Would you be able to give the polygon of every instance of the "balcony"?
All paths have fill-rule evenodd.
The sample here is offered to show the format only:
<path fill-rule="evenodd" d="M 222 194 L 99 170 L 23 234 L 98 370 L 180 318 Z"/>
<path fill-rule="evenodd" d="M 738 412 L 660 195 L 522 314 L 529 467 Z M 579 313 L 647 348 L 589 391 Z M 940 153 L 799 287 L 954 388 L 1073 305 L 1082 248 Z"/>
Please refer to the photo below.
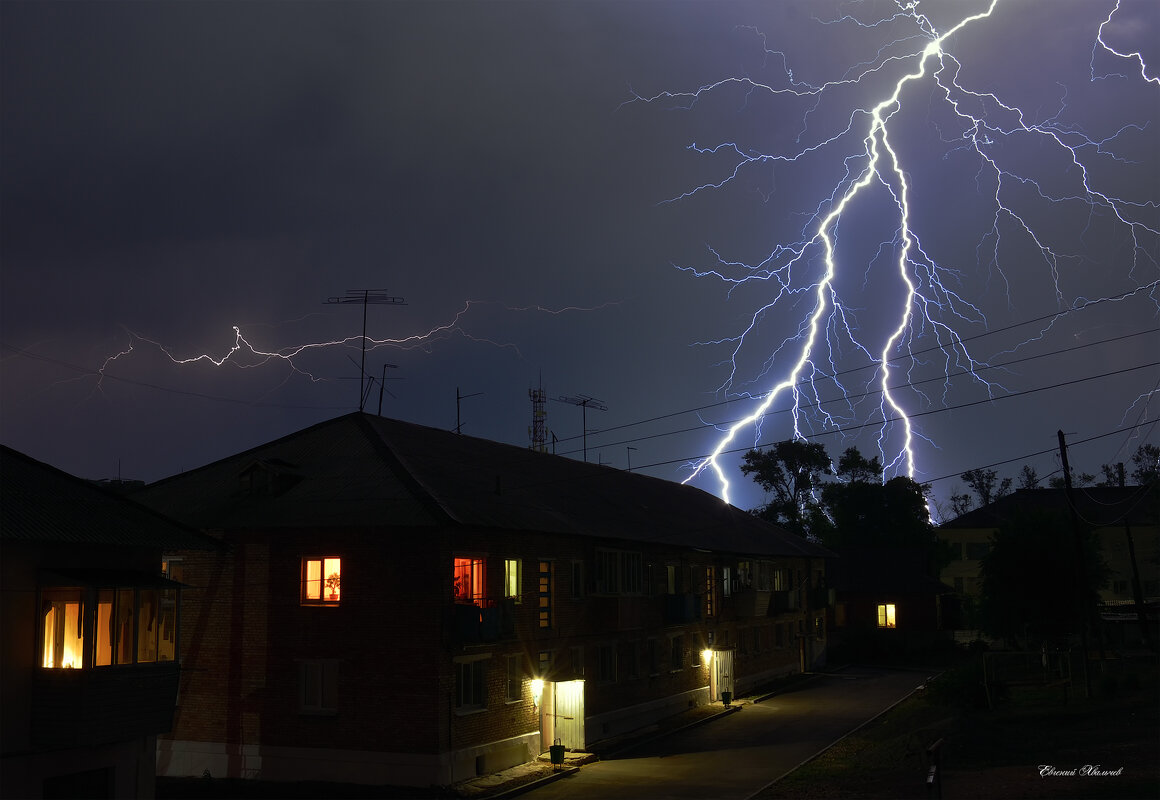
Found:
<path fill-rule="evenodd" d="M 451 635 L 454 646 L 462 646 L 495 642 L 515 635 L 515 604 L 513 598 L 483 600 L 483 606 L 467 603 L 455 603 L 452 607 Z"/>
<path fill-rule="evenodd" d="M 770 604 L 771 591 L 748 588 L 735 592 L 733 600 L 735 612 L 738 618 L 751 618 L 767 616 Z"/>
<path fill-rule="evenodd" d="M 664 625 L 670 625 L 685 624 L 701 620 L 701 604 L 699 595 L 691 593 L 681 593 L 664 595 Z"/>
<path fill-rule="evenodd" d="M 773 591 L 771 595 L 768 614 L 776 614 L 792 612 L 798 610 L 800 605 L 799 600 L 799 592 L 796 590 L 787 590 L 783 591 Z"/>
<path fill-rule="evenodd" d="M 810 590 L 810 606 L 812 609 L 819 610 L 834 606 L 835 602 L 835 590 L 824 588 L 815 588 Z"/>
<path fill-rule="evenodd" d="M 586 599 L 586 606 L 590 623 L 597 629 L 621 631 L 636 630 L 657 627 L 660 623 L 661 612 L 659 598 L 654 596 L 627 595 L 623 596 L 605 596 L 595 595 Z"/>
<path fill-rule="evenodd" d="M 171 731 L 178 690 L 179 668 L 175 662 L 77 669 L 36 669 L 32 685 L 31 739 L 35 746 L 46 749 L 82 746 L 87 747 L 165 733 Z"/>

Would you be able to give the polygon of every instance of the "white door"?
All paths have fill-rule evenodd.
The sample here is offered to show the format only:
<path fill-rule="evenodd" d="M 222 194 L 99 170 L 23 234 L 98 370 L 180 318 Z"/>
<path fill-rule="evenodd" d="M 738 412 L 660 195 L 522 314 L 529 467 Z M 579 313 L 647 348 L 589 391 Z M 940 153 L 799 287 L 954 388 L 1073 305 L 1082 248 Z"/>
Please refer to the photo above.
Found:
<path fill-rule="evenodd" d="M 557 738 L 568 750 L 583 750 L 585 746 L 584 717 L 584 680 L 552 683 L 553 701 L 553 717 L 552 722 L 553 740 L 547 744 L 554 744 Z"/>
<path fill-rule="evenodd" d="M 721 693 L 727 691 L 732 695 L 734 691 L 733 662 L 734 650 L 713 651 L 713 668 L 711 674 L 712 681 L 711 686 L 711 700 L 721 700 Z"/>

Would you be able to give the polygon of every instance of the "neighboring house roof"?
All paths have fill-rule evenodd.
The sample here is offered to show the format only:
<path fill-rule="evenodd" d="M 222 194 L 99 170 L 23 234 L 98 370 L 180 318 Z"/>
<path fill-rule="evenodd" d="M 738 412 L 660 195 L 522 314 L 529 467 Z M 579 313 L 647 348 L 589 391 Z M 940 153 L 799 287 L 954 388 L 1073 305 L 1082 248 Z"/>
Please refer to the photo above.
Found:
<path fill-rule="evenodd" d="M 252 529 L 319 527 L 428 527 L 448 525 L 604 537 L 756 555 L 825 557 L 828 551 L 694 487 L 405 422 L 353 412 L 195 470 L 153 484 L 135 496 L 152 506 L 201 528 Z"/>
<path fill-rule="evenodd" d="M 0 539 L 5 543 L 34 543 L 87 544 L 120 547 L 145 547 L 162 549 L 210 549 L 218 546 L 214 540 L 131 500 L 43 463 L 5 446 L 0 446 Z"/>
<path fill-rule="evenodd" d="M 1072 493 L 1079 520 L 1092 528 L 1128 525 L 1156 525 L 1160 520 L 1160 483 L 1145 486 L 1111 487 L 1104 486 L 1075 488 Z M 941 529 L 984 529 L 1000 527 L 1018 515 L 1030 512 L 1052 512 L 1070 515 L 1068 496 L 1065 489 L 1042 488 L 1038 489 L 1019 489 L 987 505 L 970 511 L 941 525 Z"/>
<path fill-rule="evenodd" d="M 838 551 L 839 556 L 828 564 L 826 574 L 826 585 L 838 592 L 852 594 L 875 593 L 911 594 L 943 594 L 953 592 L 953 588 L 926 574 L 929 554 L 920 548 L 848 548 Z"/>

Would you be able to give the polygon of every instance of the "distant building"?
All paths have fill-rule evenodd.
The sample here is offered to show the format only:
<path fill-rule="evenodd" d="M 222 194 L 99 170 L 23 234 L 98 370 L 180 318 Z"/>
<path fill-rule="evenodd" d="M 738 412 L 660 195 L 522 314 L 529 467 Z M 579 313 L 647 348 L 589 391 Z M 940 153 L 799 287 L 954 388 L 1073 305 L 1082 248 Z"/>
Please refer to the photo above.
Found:
<path fill-rule="evenodd" d="M 143 507 L 5 447 L 0 447 L 0 646 L 0 710 L 0 796 L 7 798 L 153 797 L 157 735 L 171 728 L 178 690 L 179 584 L 163 576 L 162 553 L 169 549 L 200 553 L 217 546 L 214 542 Z"/>
<path fill-rule="evenodd" d="M 825 661 L 824 613 L 810 589 L 824 579 L 826 551 L 693 487 L 365 414 L 350 414 L 149 486 L 137 498 L 221 539 L 227 554 L 181 553 L 185 579 L 181 701 L 172 735 L 160 742 L 159 774 L 414 785 L 448 784 L 527 761 L 558 741 L 571 750 Z"/>
<path fill-rule="evenodd" d="M 1107 624 L 1105 632 L 1115 644 L 1138 645 L 1143 639 L 1137 615 L 1142 609 L 1155 629 L 1160 598 L 1160 483 L 1146 486 L 1112 487 L 1101 486 L 1076 488 L 1073 492 L 1076 519 L 1082 527 L 1093 532 L 1110 574 L 1109 583 L 1100 590 L 1101 614 Z M 954 558 L 942 571 L 941 580 L 952 587 L 969 603 L 980 594 L 980 562 L 990 552 L 993 534 L 1000 528 L 1028 512 L 1050 512 L 1067 521 L 1060 530 L 1061 546 L 1072 546 L 1071 509 L 1065 489 L 1019 489 L 987 505 L 970 511 L 940 526 L 936 535 L 950 546 Z M 1138 572 L 1142 605 L 1137 607 L 1134 580 Z"/>

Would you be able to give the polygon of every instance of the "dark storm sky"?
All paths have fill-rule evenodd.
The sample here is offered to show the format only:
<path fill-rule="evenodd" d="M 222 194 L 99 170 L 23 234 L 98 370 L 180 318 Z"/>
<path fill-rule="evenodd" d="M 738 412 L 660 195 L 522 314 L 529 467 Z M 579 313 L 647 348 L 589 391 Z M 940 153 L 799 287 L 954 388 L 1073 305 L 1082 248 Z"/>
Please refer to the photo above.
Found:
<path fill-rule="evenodd" d="M 804 98 L 728 85 L 695 101 L 626 102 L 743 75 L 772 86 L 807 83 L 846 80 L 888 55 L 920 51 L 926 42 L 912 23 L 869 24 L 893 14 L 891 3 L 843 4 L 860 22 L 842 19 L 835 3 L 559 2 L 0 3 L 0 289 L 0 440 L 80 476 L 159 479 L 357 408 L 358 342 L 306 351 L 290 363 L 238 353 L 222 366 L 171 360 L 229 354 L 235 324 L 256 349 L 272 352 L 360 335 L 361 308 L 322 303 L 350 288 L 384 288 L 408 305 L 370 308 L 368 335 L 399 340 L 451 325 L 430 338 L 368 352 L 368 373 L 390 364 L 383 414 L 442 428 L 454 428 L 459 389 L 464 433 L 526 446 L 531 413 L 527 390 L 542 380 L 548 396 L 591 394 L 610 408 L 588 413 L 588 458 L 680 481 L 719 438 L 709 423 L 727 424 L 753 407 L 743 399 L 723 406 L 733 343 L 697 344 L 737 337 L 774 293 L 768 281 L 731 285 L 678 269 L 757 261 L 796 239 L 862 146 L 859 133 L 798 161 L 746 165 L 724 188 L 664 202 L 731 174 L 739 160 L 728 148 L 705 156 L 691 150 L 735 141 L 743 153 L 792 153 L 842 130 L 856 107 L 879 97 L 917 62 L 890 61 L 863 81 Z M 954 321 L 978 361 L 1018 364 L 986 372 L 987 387 L 957 374 L 963 362 L 925 351 L 895 382 L 928 381 L 899 393 L 919 429 L 916 476 L 948 495 L 962 470 L 1013 459 L 998 471 L 1014 476 L 1022 462 L 1050 474 L 1057 428 L 1080 442 L 1070 461 L 1090 473 L 1156 439 L 1157 400 L 1158 290 L 1147 290 L 1052 320 L 1046 315 L 1156 282 L 1160 255 L 1160 82 L 1143 79 L 1135 63 L 1092 48 L 1113 2 L 1008 3 L 989 20 L 947 42 L 964 84 L 1020 105 L 1030 119 L 1101 142 L 1077 150 L 1091 183 L 1131 212 L 1126 222 L 1075 197 L 1080 169 L 1041 137 L 1011 137 L 988 151 L 1034 184 L 1008 180 L 1003 198 L 1023 216 L 996 215 L 986 169 L 961 146 L 961 127 L 929 81 L 910 90 L 892 128 L 913 187 L 912 214 L 924 248 L 944 266 L 966 320 Z M 897 319 L 899 282 L 876 255 L 899 225 L 881 188 L 842 216 L 841 283 L 854 329 L 871 339 Z M 809 293 L 781 301 L 739 351 L 732 394 L 763 392 L 797 356 L 790 338 L 810 310 Z M 832 409 L 828 425 L 807 408 L 801 426 L 836 454 L 851 444 L 877 454 L 874 396 Z M 1126 1 L 1103 34 L 1120 49 L 1159 61 L 1160 9 Z M 552 400 L 547 419 L 562 451 L 579 455 L 580 409 Z M 738 447 L 789 437 L 791 415 L 782 410 L 740 438 Z M 980 3 L 922 4 L 940 30 Z M 848 344 L 827 350 L 839 371 L 864 367 L 869 359 Z M 761 494 L 736 474 L 732 502 L 753 507 Z M 864 368 L 841 377 L 846 394 L 859 395 L 873 376 Z M 914 351 L 938 344 L 937 329 L 915 327 Z M 805 286 L 820 267 L 815 256 L 796 274 Z M 1001 126 L 1015 118 L 990 104 L 989 119 Z M 830 401 L 842 395 L 823 379 L 817 391 Z"/>

